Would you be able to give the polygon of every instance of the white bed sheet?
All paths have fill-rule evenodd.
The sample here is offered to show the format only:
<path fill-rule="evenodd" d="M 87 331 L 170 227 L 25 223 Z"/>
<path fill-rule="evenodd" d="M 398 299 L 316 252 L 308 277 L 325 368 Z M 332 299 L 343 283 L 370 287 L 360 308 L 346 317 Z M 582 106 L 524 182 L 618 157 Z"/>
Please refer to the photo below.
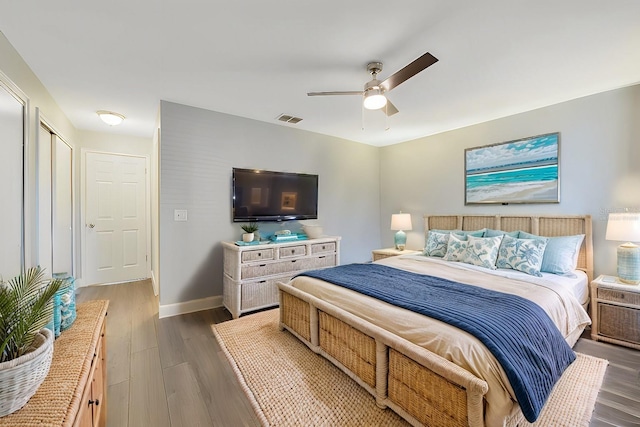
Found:
<path fill-rule="evenodd" d="M 487 382 L 489 386 L 486 401 L 485 422 L 487 426 L 502 425 L 505 418 L 511 414 L 515 407 L 515 397 L 505 373 L 495 358 L 483 344 L 473 336 L 450 325 L 323 281 L 303 276 L 299 276 L 290 282 L 292 286 L 348 311 L 370 322 L 431 351 L 462 367 Z M 410 255 L 383 259 L 376 262 L 393 267 L 424 274 L 433 274 L 463 283 L 473 283 L 478 286 L 515 294 L 534 301 L 547 312 L 565 338 L 575 335 L 591 322 L 583 307 L 567 286 L 558 285 L 550 281 L 514 271 L 492 270 L 460 263 L 453 263 L 419 255 Z"/>

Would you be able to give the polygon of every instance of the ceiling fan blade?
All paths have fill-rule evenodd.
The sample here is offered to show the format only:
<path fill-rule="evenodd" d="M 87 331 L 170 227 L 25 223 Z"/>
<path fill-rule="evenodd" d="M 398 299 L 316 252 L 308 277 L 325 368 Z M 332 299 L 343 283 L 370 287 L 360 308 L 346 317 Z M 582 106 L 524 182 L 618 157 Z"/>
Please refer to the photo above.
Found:
<path fill-rule="evenodd" d="M 327 92 L 310 92 L 306 94 L 309 96 L 318 96 L 337 95 L 358 95 L 362 96 L 363 95 L 363 91 L 331 91 Z"/>
<path fill-rule="evenodd" d="M 380 84 L 384 89 L 387 92 L 391 90 L 402 83 L 438 61 L 439 60 L 428 52 L 423 55 L 389 77 Z"/>
<path fill-rule="evenodd" d="M 387 97 L 387 101 L 386 106 L 381 108 L 380 110 L 388 116 L 391 116 L 399 112 L 399 111 L 391 102 Z"/>

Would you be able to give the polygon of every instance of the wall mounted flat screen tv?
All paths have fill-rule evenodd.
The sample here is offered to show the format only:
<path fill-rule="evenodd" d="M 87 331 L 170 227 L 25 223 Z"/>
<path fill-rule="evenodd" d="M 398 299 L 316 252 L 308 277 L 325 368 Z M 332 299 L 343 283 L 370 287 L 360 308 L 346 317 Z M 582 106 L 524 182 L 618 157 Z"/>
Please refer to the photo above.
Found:
<path fill-rule="evenodd" d="M 235 168 L 233 172 L 232 201 L 234 222 L 261 221 L 279 221 L 317 219 L 318 195 L 318 175 Z"/>

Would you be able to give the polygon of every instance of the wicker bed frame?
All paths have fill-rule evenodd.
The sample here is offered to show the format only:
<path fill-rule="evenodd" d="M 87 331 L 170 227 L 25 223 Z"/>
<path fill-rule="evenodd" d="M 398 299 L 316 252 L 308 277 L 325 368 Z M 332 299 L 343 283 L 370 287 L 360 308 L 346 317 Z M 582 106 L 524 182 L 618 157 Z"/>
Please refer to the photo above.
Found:
<path fill-rule="evenodd" d="M 442 426 L 484 426 L 484 396 L 489 388 L 486 382 L 451 362 L 427 350 L 370 323 L 348 312 L 284 283 L 280 283 L 280 328 L 288 330 L 315 352 L 322 355 L 346 373 L 375 397 L 377 405 L 383 408 L 389 407 L 413 425 Z M 425 233 L 430 229 L 453 229 L 472 230 L 489 228 L 507 231 L 522 230 L 534 234 L 551 236 L 586 234 L 578 260 L 578 268 L 585 271 L 590 281 L 594 278 L 591 216 L 552 216 L 440 215 L 424 217 Z M 519 410 L 512 414 L 506 424 L 516 426 L 523 417 Z"/>

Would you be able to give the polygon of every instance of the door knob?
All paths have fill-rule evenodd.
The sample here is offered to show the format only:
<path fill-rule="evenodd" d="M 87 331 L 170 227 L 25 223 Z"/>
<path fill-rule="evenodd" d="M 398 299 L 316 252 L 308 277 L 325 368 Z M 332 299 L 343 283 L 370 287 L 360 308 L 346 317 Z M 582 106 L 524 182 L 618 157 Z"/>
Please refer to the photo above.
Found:
<path fill-rule="evenodd" d="M 92 229 L 95 227 L 95 224 L 91 223 L 90 222 L 87 226 Z"/>

